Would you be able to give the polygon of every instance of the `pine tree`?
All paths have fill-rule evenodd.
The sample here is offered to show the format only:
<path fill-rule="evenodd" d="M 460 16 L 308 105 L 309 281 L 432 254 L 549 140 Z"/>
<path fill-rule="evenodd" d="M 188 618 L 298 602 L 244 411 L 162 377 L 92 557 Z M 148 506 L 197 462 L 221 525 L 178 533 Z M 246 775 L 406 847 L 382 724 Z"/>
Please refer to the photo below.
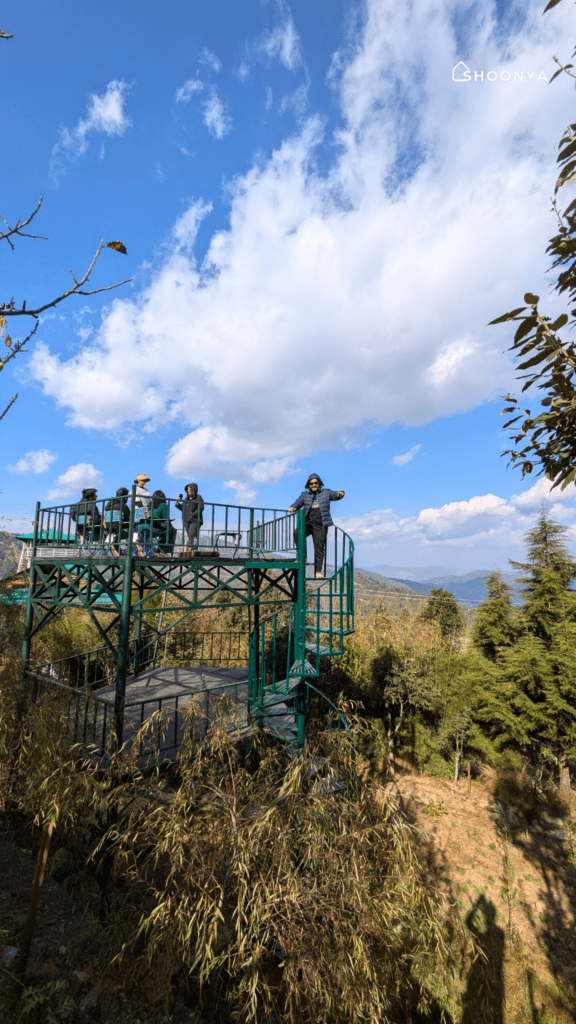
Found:
<path fill-rule="evenodd" d="M 489 596 L 477 609 L 472 632 L 472 643 L 489 661 L 496 662 L 498 653 L 513 645 L 519 634 L 516 614 L 511 602 L 512 588 L 504 580 L 500 572 L 493 572 L 484 579 Z"/>
<path fill-rule="evenodd" d="M 524 563 L 511 562 L 514 568 L 524 573 L 517 580 L 522 586 L 525 599 L 521 609 L 522 635 L 502 661 L 502 682 L 510 691 L 510 704 L 516 718 L 516 733 L 525 743 L 537 741 L 549 743 L 557 754 L 560 772 L 560 796 L 567 801 L 570 797 L 570 779 L 569 758 L 576 757 L 576 594 L 568 588 L 576 575 L 576 564 L 572 559 L 562 538 L 567 528 L 553 521 L 543 505 L 536 527 L 526 535 L 528 545 L 528 561 Z"/>
<path fill-rule="evenodd" d="M 523 573 L 515 579 L 521 586 L 524 599 L 521 616 L 527 632 L 539 638 L 550 648 L 558 624 L 563 621 L 576 621 L 576 594 L 568 589 L 576 574 L 576 563 L 571 558 L 562 538 L 568 528 L 551 520 L 545 504 L 543 504 L 536 527 L 524 537 L 528 543 L 528 563 L 521 563 L 509 560 L 513 568 Z"/>
<path fill-rule="evenodd" d="M 452 593 L 441 588 L 432 588 L 426 605 L 421 613 L 423 620 L 437 622 L 440 628 L 442 637 L 450 641 L 455 641 L 464 628 L 464 620 L 456 599 Z"/>

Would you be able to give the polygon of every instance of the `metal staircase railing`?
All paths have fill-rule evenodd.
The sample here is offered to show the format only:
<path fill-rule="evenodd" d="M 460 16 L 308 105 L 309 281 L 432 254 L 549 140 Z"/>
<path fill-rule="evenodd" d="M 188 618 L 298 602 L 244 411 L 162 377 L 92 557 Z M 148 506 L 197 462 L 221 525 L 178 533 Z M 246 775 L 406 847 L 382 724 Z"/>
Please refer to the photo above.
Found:
<path fill-rule="evenodd" d="M 309 579 L 307 588 L 301 587 L 294 605 L 270 616 L 255 626 L 250 637 L 249 664 L 249 707 L 256 722 L 268 731 L 296 748 L 303 748 L 306 717 L 309 709 L 310 690 L 314 690 L 335 710 L 337 727 L 348 727 L 344 716 L 309 680 L 319 676 L 320 658 L 342 655 L 344 638 L 354 630 L 353 556 L 354 546 L 350 537 L 336 526 L 334 531 L 334 565 L 329 568 L 330 574 L 320 582 Z"/>

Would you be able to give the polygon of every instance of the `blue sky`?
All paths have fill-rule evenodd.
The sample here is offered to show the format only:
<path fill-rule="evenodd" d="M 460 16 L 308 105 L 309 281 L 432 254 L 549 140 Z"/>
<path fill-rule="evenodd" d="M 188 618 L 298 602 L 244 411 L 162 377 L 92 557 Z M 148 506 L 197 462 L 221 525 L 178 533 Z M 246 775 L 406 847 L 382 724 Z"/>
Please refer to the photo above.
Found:
<path fill-rule="evenodd" d="M 101 1 L 97 6 L 6 1 L 2 7 L 3 56 L 1 213 L 11 224 L 45 198 L 33 228 L 49 240 L 17 239 L 15 250 L 0 248 L 3 295 L 35 305 L 51 299 L 86 269 L 101 239 L 124 241 L 128 256 L 104 250 L 91 279 L 94 288 L 132 276 L 132 284 L 88 298 L 72 297 L 43 316 L 28 355 L 11 360 L 1 378 L 0 403 L 18 391 L 19 399 L 1 423 L 0 509 L 6 529 L 24 529 L 36 505 L 73 500 L 83 486 L 96 485 L 102 497 L 146 471 L 153 487 L 175 496 L 188 480 L 197 480 L 205 499 L 286 508 L 312 469 L 347 496 L 333 511 L 357 543 L 359 565 L 445 565 L 464 571 L 517 559 L 548 485 L 506 469 L 500 395 L 519 388 L 507 353 L 512 331 L 485 324 L 521 302 L 526 289 L 542 294 L 550 316 L 563 308 L 551 294 L 545 247 L 556 226 L 550 210 L 558 139 L 574 114 L 574 89 L 565 75 L 549 85 L 555 55 L 569 60 L 574 40 L 573 4 L 562 4 L 542 18 L 543 2 L 503 2 L 304 0 L 214 0 L 209 4 Z M 574 488 L 551 497 L 553 514 L 576 535 Z M 454 81 L 452 69 L 463 60 L 471 80 Z M 9 326 L 15 339 L 24 333 L 21 318 Z"/>

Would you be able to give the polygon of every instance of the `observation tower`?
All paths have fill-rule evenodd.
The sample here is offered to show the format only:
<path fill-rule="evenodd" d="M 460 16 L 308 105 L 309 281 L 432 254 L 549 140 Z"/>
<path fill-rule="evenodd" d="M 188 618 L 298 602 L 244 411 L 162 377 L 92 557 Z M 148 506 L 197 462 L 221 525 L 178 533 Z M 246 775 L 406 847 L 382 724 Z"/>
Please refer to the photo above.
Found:
<path fill-rule="evenodd" d="M 297 750 L 304 748 L 311 698 L 318 700 L 337 726 L 347 728 L 344 717 L 316 687 L 321 658 L 342 655 L 344 638 L 354 630 L 353 541 L 338 527 L 329 528 L 323 579 L 311 579 L 307 572 L 304 510 L 289 514 L 281 510 L 206 503 L 194 549 L 183 545 L 173 525 L 181 520 L 173 499 L 167 498 L 159 516 L 153 510 L 138 520 L 134 487 L 127 497 L 94 501 L 89 515 L 82 515 L 81 503 L 37 508 L 32 539 L 23 553 L 29 576 L 23 651 L 22 689 L 35 700 L 50 692 L 69 702 L 73 741 L 89 745 L 103 759 L 125 744 L 129 747 L 136 732 L 158 711 L 147 748 L 138 752 L 171 757 L 181 743 L 192 706 L 200 713 L 205 729 L 214 718 L 218 701 L 226 697 L 230 731 L 245 740 L 261 729 Z M 101 647 L 50 664 L 34 661 L 34 638 L 66 608 L 82 609 L 89 615 L 103 641 Z M 200 610 L 211 609 L 211 627 L 227 617 L 234 620 L 233 629 L 197 629 Z M 110 510 L 114 499 L 118 513 L 113 521 Z M 201 740 L 199 718 L 194 727 Z"/>

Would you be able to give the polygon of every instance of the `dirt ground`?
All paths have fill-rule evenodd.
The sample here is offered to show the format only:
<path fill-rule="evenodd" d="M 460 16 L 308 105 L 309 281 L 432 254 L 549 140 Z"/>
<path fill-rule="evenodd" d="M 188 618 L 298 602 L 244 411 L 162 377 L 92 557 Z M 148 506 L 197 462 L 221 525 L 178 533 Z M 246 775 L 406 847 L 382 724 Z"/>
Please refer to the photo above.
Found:
<path fill-rule="evenodd" d="M 557 805 L 543 802 L 526 812 L 526 800 L 522 787 L 502 785 L 490 771 L 477 780 L 461 779 L 456 789 L 451 781 L 418 775 L 406 769 L 385 790 L 426 836 L 420 847 L 421 856 L 428 864 L 430 878 L 447 887 L 461 918 L 474 931 L 476 911 L 480 911 L 499 941 L 502 952 L 503 996 L 502 1024 L 562 1024 L 576 1020 L 576 833 L 570 826 L 570 816 L 559 817 Z"/>
<path fill-rule="evenodd" d="M 569 1024 L 576 1021 L 576 863 L 574 839 L 567 820 L 558 816 L 557 808 L 541 804 L 526 815 L 526 805 L 515 791 L 502 791 L 489 773 L 470 783 L 464 778 L 455 791 L 450 781 L 413 774 L 406 766 L 393 783 L 382 787 L 383 799 L 392 800 L 422 832 L 415 840 L 430 881 L 447 895 L 461 920 L 483 943 L 489 934 L 491 954 L 496 949 L 501 988 L 495 987 L 493 1024 Z M 28 1000 L 37 1002 L 37 1010 L 26 1020 L 144 1024 L 202 1024 L 206 1015 L 177 998 L 168 1015 L 154 1001 L 154 991 L 134 990 L 127 973 L 110 964 L 111 952 L 98 921 L 101 894 L 95 878 L 85 871 L 66 875 L 69 854 L 57 842 L 48 863 L 27 977 Z M 39 839 L 38 830 L 6 814 L 0 824 L 0 944 L 6 967 L 17 943 L 27 910 Z M 475 1024 L 474 1010 L 466 1006 L 465 985 L 471 986 L 472 970 L 462 983 L 463 1011 L 453 1018 L 460 1024 Z M 19 1016 L 3 1015 L 0 1007 L 0 1024 L 16 1024 Z M 52 1017 L 47 1010 L 60 1001 L 61 1009 Z"/>
<path fill-rule="evenodd" d="M 104 934 L 98 923 L 100 891 L 94 878 L 85 872 L 70 876 L 60 885 L 53 875 L 65 874 L 66 854 L 62 846 L 50 859 L 42 890 L 31 954 L 26 976 L 27 1004 L 33 1007 L 32 1014 L 24 1020 L 58 1021 L 117 1024 L 202 1024 L 200 1015 L 177 999 L 168 1015 L 162 1012 L 162 1007 L 154 1004 L 154 994 L 135 990 L 125 973 L 117 967 L 110 967 L 111 953 Z M 18 946 L 21 929 L 27 913 L 39 840 L 38 830 L 6 815 L 0 824 L 0 962 L 4 979 L 11 954 Z M 19 1014 L 4 1005 L 0 988 L 0 1024 L 17 1024 Z"/>

